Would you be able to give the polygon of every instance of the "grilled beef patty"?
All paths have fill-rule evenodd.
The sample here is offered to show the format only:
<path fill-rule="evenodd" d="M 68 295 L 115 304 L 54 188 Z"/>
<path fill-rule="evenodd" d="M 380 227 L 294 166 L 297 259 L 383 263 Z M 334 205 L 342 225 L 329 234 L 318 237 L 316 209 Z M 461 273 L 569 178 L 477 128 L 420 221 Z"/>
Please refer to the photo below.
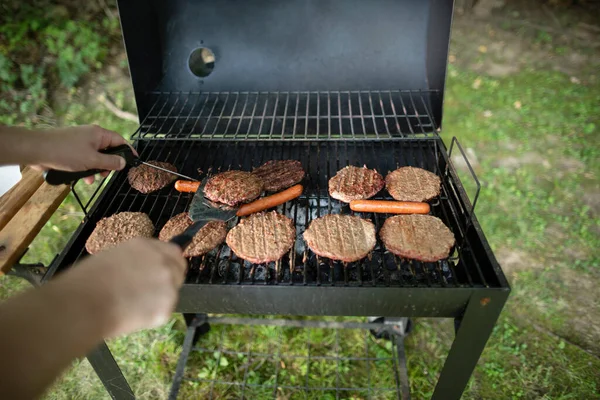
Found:
<path fill-rule="evenodd" d="M 334 177 L 329 180 L 329 194 L 334 198 L 347 203 L 353 200 L 367 199 L 378 193 L 384 186 L 384 181 L 382 176 L 376 170 L 372 170 L 364 167 L 347 166 L 338 172 Z"/>
<path fill-rule="evenodd" d="M 185 249 L 183 255 L 185 257 L 195 257 L 203 255 L 207 253 L 222 243 L 225 239 L 227 232 L 227 224 L 223 221 L 210 221 L 197 232 L 192 241 Z M 169 241 L 174 237 L 184 232 L 193 223 L 188 214 L 184 212 L 173 217 L 164 225 L 159 234 L 159 239 L 163 241 Z"/>
<path fill-rule="evenodd" d="M 218 221 L 211 221 L 202 227 L 194 237 L 192 241 L 186 248 L 183 253 L 184 257 L 197 257 L 207 253 L 219 245 L 225 240 L 227 233 L 227 223 L 224 221 Z"/>
<path fill-rule="evenodd" d="M 131 168 L 128 173 L 128 179 L 131 186 L 140 192 L 146 194 L 160 189 L 167 186 L 176 179 L 176 176 L 142 164 L 136 167 Z M 157 161 L 148 161 L 148 163 L 176 172 L 177 172 L 177 168 L 173 165 L 169 163 Z"/>
<path fill-rule="evenodd" d="M 205 197 L 215 202 L 223 203 L 231 206 L 235 206 L 242 203 L 247 203 L 259 197 L 263 189 L 263 183 L 258 177 L 249 172 L 232 170 L 226 172 L 220 173 L 210 178 L 206 184 L 204 191 Z"/>
<path fill-rule="evenodd" d="M 455 239 L 453 234 L 439 218 L 428 215 L 398 215 L 386 219 L 379 233 L 380 236 L 387 249 L 391 252 L 401 257 L 427 262 L 434 262 L 448 257 L 451 249 L 455 243 Z"/>
<path fill-rule="evenodd" d="M 356 216 L 346 215 L 330 214 L 312 221 L 309 227 L 304 233 L 304 239 L 312 251 L 318 255 L 335 260 L 339 260 L 349 262 L 360 260 L 369 254 L 376 244 L 375 227 L 371 221 L 360 218 Z"/>
<path fill-rule="evenodd" d="M 294 160 L 272 160 L 253 170 L 252 174 L 253 174 L 262 180 L 264 185 L 264 190 L 271 192 L 277 192 L 290 187 L 296 184 L 302 180 L 305 174 L 300 161 Z"/>
<path fill-rule="evenodd" d="M 86 250 L 91 254 L 95 254 L 105 249 L 111 248 L 121 243 L 137 237 L 152 237 L 154 230 L 154 226 L 147 214 L 139 212 L 121 212 L 100 220 L 86 242 Z"/>
<path fill-rule="evenodd" d="M 394 199 L 401 201 L 409 201 L 418 202 L 427 201 L 439 196 L 441 181 L 439 177 L 435 174 L 420 168 L 410 167 L 403 167 L 387 174 L 385 181 L 387 190 Z"/>
<path fill-rule="evenodd" d="M 237 256 L 250 262 L 256 264 L 279 260 L 293 245 L 295 240 L 296 232 L 293 222 L 290 218 L 273 211 L 253 214 L 243 220 L 227 234 L 226 243 L 233 251 Z"/>
<path fill-rule="evenodd" d="M 188 227 L 192 225 L 193 221 L 189 217 L 187 212 L 183 212 L 174 216 L 166 222 L 159 233 L 159 240 L 166 242 L 170 240 L 174 237 L 184 232 Z"/>

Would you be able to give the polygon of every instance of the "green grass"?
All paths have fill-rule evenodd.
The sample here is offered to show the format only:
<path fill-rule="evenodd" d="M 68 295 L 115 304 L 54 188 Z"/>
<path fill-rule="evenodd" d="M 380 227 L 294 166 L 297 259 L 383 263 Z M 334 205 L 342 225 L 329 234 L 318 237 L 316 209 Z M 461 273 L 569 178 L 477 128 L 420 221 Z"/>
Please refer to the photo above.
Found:
<path fill-rule="evenodd" d="M 450 68 L 449 95 L 445 105 L 444 135 L 459 137 L 464 146 L 473 148 L 480 159 L 479 173 L 483 184 L 478 211 L 484 230 L 494 238 L 493 243 L 501 243 L 513 247 L 522 247 L 528 250 L 558 253 L 561 248 L 548 245 L 546 240 L 540 240 L 549 224 L 555 223 L 569 235 L 567 245 L 580 245 L 587 258 L 578 265 L 584 268 L 598 265 L 598 251 L 594 252 L 600 245 L 597 215 L 590 218 L 589 209 L 581 200 L 584 191 L 598 186 L 600 165 L 600 86 L 586 87 L 573 84 L 562 74 L 547 72 L 526 72 L 503 79 L 484 78 Z M 502 167 L 501 161 L 509 157 L 514 160 L 514 167 Z M 482 81 L 478 90 L 472 90 L 472 84 L 476 80 Z M 468 187 L 471 181 L 465 175 L 462 180 Z M 522 108 L 516 109 L 514 105 L 519 100 Z M 486 111 L 491 112 L 491 116 L 486 117 Z"/>
<path fill-rule="evenodd" d="M 476 214 L 491 245 L 499 255 L 506 251 L 517 252 L 521 258 L 507 273 L 514 290 L 465 393 L 465 399 L 538 399 L 600 399 L 600 368 L 598 340 L 600 295 L 597 290 L 600 280 L 600 222 L 586 198 L 600 190 L 600 87 L 572 84 L 568 76 L 548 71 L 525 71 L 500 79 L 479 76 L 450 66 L 445 109 L 443 135 L 447 140 L 456 135 L 465 148 L 471 148 L 478 160 L 476 167 L 482 186 Z M 253 352 L 266 351 L 281 334 L 285 337 L 282 354 L 307 354 L 306 341 L 314 343 L 310 354 L 361 354 L 365 353 L 363 332 L 348 331 L 337 350 L 332 331 L 238 327 L 234 330 L 216 326 L 200 344 L 215 351 L 194 354 L 187 371 L 188 377 L 208 379 L 218 370 L 220 379 L 235 379 L 248 370 L 250 383 L 271 384 L 279 360 L 280 378 L 292 386 L 305 381 L 324 386 L 335 384 L 339 368 L 344 385 L 365 384 L 366 363 L 309 362 L 284 356 L 272 361 L 245 356 L 223 356 L 216 347 L 220 332 L 224 331 L 224 348 L 239 351 L 251 347 Z M 142 399 L 166 398 L 183 339 L 184 325 L 178 316 L 169 325 L 111 341 L 110 346 L 135 392 Z M 409 371 L 414 399 L 430 396 L 453 337 L 452 322 L 420 318 L 407 341 Z M 49 263 L 82 219 L 71 195 L 44 228 L 27 255 L 27 260 Z M 48 393 L 49 399 L 104 398 L 106 394 L 87 361 L 76 363 Z M 89 109 L 74 100 L 62 114 L 66 123 L 97 123 L 123 133 L 133 132 L 135 125 L 117 119 L 102 109 Z M 0 278 L 0 298 L 5 298 L 26 287 L 14 278 Z M 185 384 L 181 390 L 190 398 L 203 398 L 210 385 L 198 382 Z M 334 398 L 336 393 L 324 392 L 312 397 L 291 390 L 277 393 L 282 398 Z M 224 398 L 238 398 L 240 388 L 218 385 L 213 390 Z M 367 351 L 390 354 L 389 343 L 371 340 Z M 386 370 L 377 365 L 369 365 L 384 385 L 393 379 Z M 264 398 L 271 391 L 247 388 L 252 398 Z M 460 176 L 468 190 L 474 190 L 467 173 Z M 359 392 L 346 394 L 355 398 L 366 397 Z M 384 393 L 376 393 L 374 398 L 386 398 Z M 92 189 L 81 186 L 88 195 Z"/>
<path fill-rule="evenodd" d="M 206 398 L 211 390 L 221 398 L 240 398 L 243 390 L 249 399 L 260 393 L 271 397 L 274 392 L 274 385 L 288 386 L 278 388 L 277 395 L 283 397 L 316 399 L 335 398 L 335 390 L 330 389 L 338 386 L 353 389 L 344 392 L 343 396 L 361 398 L 366 397 L 369 381 L 377 398 L 390 398 L 390 389 L 396 386 L 393 367 L 393 348 L 391 342 L 372 338 L 366 331 L 358 330 L 305 329 L 291 328 L 263 327 L 252 329 L 241 329 L 234 327 L 216 326 L 206 338 L 201 339 L 199 346 L 209 350 L 205 352 L 192 352 L 185 377 L 190 380 L 183 383 L 181 394 L 182 398 Z M 244 382 L 248 383 L 245 389 L 238 385 L 225 385 L 221 382 Z M 219 349 L 221 334 L 223 338 L 223 348 Z M 309 387 L 305 393 L 296 387 Z M 335 361 L 322 357 L 335 357 L 340 359 Z M 349 359 L 349 357 L 366 358 L 362 360 Z M 212 386 L 210 380 L 219 380 Z M 266 358 L 264 354 L 274 354 Z"/>

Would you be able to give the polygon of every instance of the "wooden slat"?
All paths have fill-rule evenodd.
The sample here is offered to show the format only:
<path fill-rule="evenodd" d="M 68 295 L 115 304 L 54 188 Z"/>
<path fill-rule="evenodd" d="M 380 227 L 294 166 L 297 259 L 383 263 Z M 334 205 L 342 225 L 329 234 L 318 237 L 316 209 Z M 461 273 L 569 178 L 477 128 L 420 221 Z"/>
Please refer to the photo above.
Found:
<path fill-rule="evenodd" d="M 70 191 L 69 185 L 53 186 L 43 183 L 16 214 L 6 225 L 0 232 L 0 275 L 9 271 L 22 255 L 44 225 L 56 210 Z"/>
<path fill-rule="evenodd" d="M 22 172 L 22 177 L 20 181 L 8 191 L 0 197 L 0 230 L 2 230 L 13 217 L 44 182 L 42 172 L 34 170 L 30 167 L 26 167 Z"/>

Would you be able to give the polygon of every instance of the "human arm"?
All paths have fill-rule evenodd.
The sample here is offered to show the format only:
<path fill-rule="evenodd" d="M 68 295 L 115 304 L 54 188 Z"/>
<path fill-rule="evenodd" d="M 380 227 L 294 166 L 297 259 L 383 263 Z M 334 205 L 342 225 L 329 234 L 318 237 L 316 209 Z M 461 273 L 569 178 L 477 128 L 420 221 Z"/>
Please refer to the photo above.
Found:
<path fill-rule="evenodd" d="M 81 357 L 90 351 L 103 339 L 145 328 L 157 326 L 167 321 L 173 310 L 178 296 L 178 289 L 183 282 L 187 264 L 178 246 L 152 239 L 135 239 L 115 248 L 87 258 L 39 289 L 31 290 L 10 299 L 0 305 L 0 398 L 39 398 L 74 358 Z"/>
<path fill-rule="evenodd" d="M 40 170 L 51 169 L 57 169 L 67 171 L 83 171 L 91 169 L 119 170 L 125 168 L 125 161 L 121 156 L 102 154 L 98 150 L 123 144 L 127 144 L 126 140 L 118 134 L 95 125 L 80 126 L 42 130 L 32 130 L 24 128 L 0 126 L 0 139 L 3 143 L 0 147 L 0 164 L 24 164 L 31 165 Z M 89 183 L 93 181 L 93 177 L 89 177 L 85 179 Z"/>

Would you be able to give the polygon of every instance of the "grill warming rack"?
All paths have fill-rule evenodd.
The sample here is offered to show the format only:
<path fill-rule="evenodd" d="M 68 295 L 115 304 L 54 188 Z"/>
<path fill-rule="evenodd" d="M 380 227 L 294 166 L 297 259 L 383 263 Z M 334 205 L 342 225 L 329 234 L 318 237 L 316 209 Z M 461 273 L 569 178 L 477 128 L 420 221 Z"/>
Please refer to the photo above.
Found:
<path fill-rule="evenodd" d="M 338 91 L 316 92 L 308 91 L 286 92 L 154 92 L 150 93 L 152 106 L 133 138 L 145 140 L 160 139 L 187 140 L 293 140 L 297 141 L 321 139 L 326 140 L 374 140 L 383 141 L 407 138 L 436 138 L 437 133 L 431 112 L 430 99 L 441 96 L 438 90 L 386 90 L 382 91 Z"/>

